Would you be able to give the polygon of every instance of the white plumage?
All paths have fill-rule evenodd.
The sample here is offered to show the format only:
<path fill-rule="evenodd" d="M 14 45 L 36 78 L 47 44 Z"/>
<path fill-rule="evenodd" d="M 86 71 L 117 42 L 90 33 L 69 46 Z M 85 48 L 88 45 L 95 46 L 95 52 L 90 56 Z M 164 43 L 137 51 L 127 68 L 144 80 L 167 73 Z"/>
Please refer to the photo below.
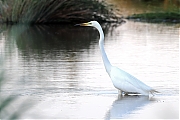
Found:
<path fill-rule="evenodd" d="M 149 92 L 153 92 L 154 90 L 150 87 L 145 84 L 133 76 L 126 72 L 116 67 L 112 66 L 111 69 L 110 73 L 109 75 L 112 81 L 114 86 L 118 89 L 126 93 L 139 93 L 145 95 L 149 95 Z"/>
<path fill-rule="evenodd" d="M 143 95 L 147 95 L 152 94 L 158 91 L 156 91 L 149 86 L 145 84 L 133 76 L 126 72 L 118 68 L 119 67 L 112 66 L 110 62 L 109 61 L 104 49 L 104 34 L 102 29 L 100 25 L 97 21 L 91 21 L 87 23 L 78 24 L 78 25 L 83 26 L 90 26 L 94 27 L 99 31 L 100 37 L 99 41 L 99 45 L 101 52 L 102 57 L 105 68 L 110 77 L 115 88 L 116 88 L 120 91 L 126 94 L 133 93 L 138 93 Z"/>

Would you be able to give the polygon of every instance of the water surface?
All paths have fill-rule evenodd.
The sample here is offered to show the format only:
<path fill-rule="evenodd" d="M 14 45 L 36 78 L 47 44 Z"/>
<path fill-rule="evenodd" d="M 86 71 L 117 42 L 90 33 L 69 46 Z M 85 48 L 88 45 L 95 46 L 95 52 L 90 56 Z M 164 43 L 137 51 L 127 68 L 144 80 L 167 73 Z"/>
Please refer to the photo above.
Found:
<path fill-rule="evenodd" d="M 105 49 L 112 64 L 117 66 L 133 75 L 139 79 L 160 92 L 160 93 L 151 98 L 144 96 L 118 96 L 118 92 L 113 86 L 109 77 L 105 71 L 101 58 L 98 43 L 99 36 L 96 29 L 85 27 L 75 27 L 70 25 L 26 26 L 22 25 L 4 26 L 1 27 L 0 39 L 1 91 L 1 101 L 11 96 L 16 97 L 1 113 L 1 118 L 7 118 L 7 115 L 12 114 L 17 111 L 20 118 L 34 119 L 73 118 L 98 118 L 102 119 L 119 118 L 155 118 L 166 119 L 164 118 L 177 119 L 179 116 L 179 68 L 179 28 L 174 24 L 160 24 L 138 23 L 127 21 L 125 24 L 117 26 L 106 24 L 102 26 L 105 33 Z"/>

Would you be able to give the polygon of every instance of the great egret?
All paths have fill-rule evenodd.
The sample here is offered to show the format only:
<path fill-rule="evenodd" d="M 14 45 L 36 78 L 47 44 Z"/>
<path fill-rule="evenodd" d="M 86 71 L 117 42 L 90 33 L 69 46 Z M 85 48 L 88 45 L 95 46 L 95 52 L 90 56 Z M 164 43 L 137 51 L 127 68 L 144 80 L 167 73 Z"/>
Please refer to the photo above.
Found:
<path fill-rule="evenodd" d="M 144 95 L 147 95 L 152 94 L 152 96 L 154 92 L 158 92 L 157 91 L 153 89 L 149 86 L 145 84 L 133 76 L 126 72 L 118 68 L 119 67 L 112 66 L 105 52 L 104 47 L 104 34 L 102 29 L 100 25 L 97 21 L 90 21 L 90 22 L 78 24 L 76 25 L 83 26 L 90 26 L 94 27 L 98 30 L 100 35 L 99 44 L 100 49 L 103 61 L 106 71 L 109 75 L 115 88 L 117 88 L 119 90 L 119 94 L 126 93 L 124 94 L 136 93 Z"/>

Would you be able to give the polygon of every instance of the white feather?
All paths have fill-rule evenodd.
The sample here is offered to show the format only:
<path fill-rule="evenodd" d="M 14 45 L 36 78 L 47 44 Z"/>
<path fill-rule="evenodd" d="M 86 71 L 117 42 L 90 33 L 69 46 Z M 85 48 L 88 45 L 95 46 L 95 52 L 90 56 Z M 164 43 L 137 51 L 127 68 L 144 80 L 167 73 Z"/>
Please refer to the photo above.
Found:
<path fill-rule="evenodd" d="M 113 66 L 111 69 L 110 73 L 109 75 L 112 81 L 114 86 L 118 89 L 126 93 L 139 93 L 144 95 L 148 95 L 151 90 L 153 90 L 153 89 L 142 82 L 133 76 L 126 72 L 118 68 Z"/>

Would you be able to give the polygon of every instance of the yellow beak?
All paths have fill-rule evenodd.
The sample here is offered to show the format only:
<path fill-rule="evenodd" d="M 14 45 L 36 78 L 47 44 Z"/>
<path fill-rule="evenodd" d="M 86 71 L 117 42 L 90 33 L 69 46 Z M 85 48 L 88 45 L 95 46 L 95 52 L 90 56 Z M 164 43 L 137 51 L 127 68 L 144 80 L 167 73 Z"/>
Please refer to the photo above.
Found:
<path fill-rule="evenodd" d="M 74 26 L 89 26 L 89 23 L 82 23 L 81 24 L 77 24 Z"/>
<path fill-rule="evenodd" d="M 80 26 L 88 26 L 90 24 L 88 23 L 81 23 Z"/>

